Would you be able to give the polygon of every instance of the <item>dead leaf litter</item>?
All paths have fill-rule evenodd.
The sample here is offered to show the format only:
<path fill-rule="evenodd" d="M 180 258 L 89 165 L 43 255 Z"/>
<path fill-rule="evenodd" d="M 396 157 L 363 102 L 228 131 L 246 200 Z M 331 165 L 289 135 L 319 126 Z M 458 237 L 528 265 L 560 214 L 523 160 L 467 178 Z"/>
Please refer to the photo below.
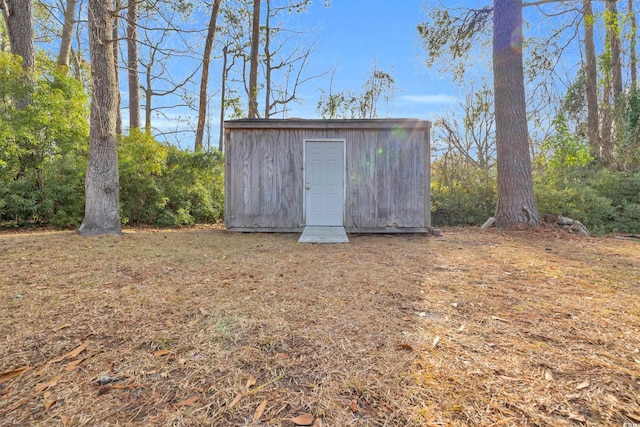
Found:
<path fill-rule="evenodd" d="M 214 426 L 445 426 L 640 425 L 640 247 L 638 241 L 601 237 L 577 237 L 555 230 L 512 232 L 446 229 L 440 238 L 417 235 L 352 235 L 348 245 L 299 245 L 296 234 L 241 234 L 208 227 L 180 230 L 128 230 L 121 236 L 82 238 L 71 232 L 0 233 L 0 425 L 24 426 L 35 425 L 102 426 L 131 425 Z"/>

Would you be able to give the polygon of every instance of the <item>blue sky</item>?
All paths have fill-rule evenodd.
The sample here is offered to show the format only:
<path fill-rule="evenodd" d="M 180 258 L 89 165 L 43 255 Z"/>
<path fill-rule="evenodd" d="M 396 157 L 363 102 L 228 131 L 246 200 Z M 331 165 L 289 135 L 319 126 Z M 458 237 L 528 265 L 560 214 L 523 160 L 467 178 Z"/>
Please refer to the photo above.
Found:
<path fill-rule="evenodd" d="M 390 74 L 395 81 L 396 94 L 387 111 L 382 105 L 379 109 L 379 117 L 416 118 L 434 120 L 436 115 L 451 111 L 458 106 L 460 89 L 451 84 L 451 75 L 442 75 L 425 65 L 425 54 L 418 36 L 417 25 L 425 20 L 427 5 L 434 0 L 333 0 L 333 6 L 326 8 L 323 0 L 313 0 L 312 6 L 304 13 L 289 15 L 283 19 L 285 28 L 306 33 L 299 37 L 298 44 L 316 43 L 304 74 L 313 75 L 334 69 L 333 91 L 349 90 L 359 93 L 374 66 Z M 321 77 L 308 81 L 299 89 L 298 96 L 301 100 L 289 106 L 287 117 L 306 118 L 318 118 L 317 105 L 322 89 L 328 92 L 331 79 L 331 72 Z M 209 86 L 212 114 L 210 119 L 212 130 L 212 143 L 217 144 L 217 138 L 220 70 L 222 65 L 218 52 L 214 51 L 211 65 Z M 177 119 L 184 116 L 187 111 L 175 111 L 168 114 L 168 120 L 153 119 L 154 127 L 175 128 Z M 180 147 L 191 148 L 193 136 L 186 132 L 181 134 Z M 208 19 L 204 12 L 196 19 L 204 25 Z M 264 107 L 261 93 L 258 98 L 260 111 Z M 192 111 L 190 122 L 196 123 L 196 113 Z M 123 110 L 124 119 L 126 124 L 128 111 Z M 276 0 L 274 4 L 282 4 L 286 0 Z M 469 0 L 469 4 L 478 5 L 477 1 Z M 200 73 L 196 73 L 194 80 L 200 79 Z M 184 73 L 190 72 L 189 67 L 184 67 Z M 123 93 L 125 103 L 127 94 Z"/>
<path fill-rule="evenodd" d="M 479 8 L 491 4 L 491 0 L 459 0 L 455 1 L 421 0 L 333 0 L 332 7 L 324 8 L 324 0 L 313 0 L 312 6 L 304 13 L 289 15 L 284 22 L 284 27 L 305 32 L 299 41 L 302 46 L 315 41 L 315 47 L 310 57 L 306 75 L 312 75 L 334 69 L 333 91 L 349 90 L 359 93 L 374 66 L 390 74 L 395 80 L 396 94 L 388 113 L 381 106 L 379 116 L 416 118 L 432 120 L 460 109 L 459 104 L 464 98 L 464 87 L 452 83 L 452 74 L 440 72 L 437 66 L 431 69 L 425 65 L 426 56 L 417 32 L 417 25 L 426 20 L 428 8 L 445 6 L 449 8 L 458 7 Z M 302 101 L 290 106 L 287 117 L 318 118 L 317 103 L 322 89 L 329 91 L 331 72 L 323 77 L 308 81 L 299 89 L 298 96 Z M 218 111 L 219 98 L 220 52 L 215 51 L 210 73 L 211 110 L 212 143 L 217 143 Z M 474 84 L 478 87 L 482 78 L 491 87 L 491 47 L 486 46 L 477 50 L 474 57 L 476 63 L 466 77 L 476 80 Z M 527 8 L 524 12 L 526 37 L 549 35 L 550 25 L 535 8 Z M 579 65 L 579 51 L 564 51 L 563 58 L 573 69 L 560 70 L 558 76 L 568 81 Z M 169 115 L 166 126 L 175 126 L 177 118 L 187 113 L 183 111 Z M 184 133 L 184 148 L 192 147 L 191 135 Z M 196 20 L 206 26 L 208 12 L 204 11 Z M 196 91 L 200 76 L 198 72 L 192 82 Z M 162 127 L 163 120 L 155 119 L 153 125 Z M 191 112 L 191 122 L 196 123 L 196 113 Z M 261 96 L 259 94 L 259 109 L 263 108 Z M 273 1 L 281 5 L 285 0 Z M 467 89 L 472 85 L 467 81 Z"/>
<path fill-rule="evenodd" d="M 311 63 L 312 68 L 318 70 L 335 67 L 334 90 L 350 89 L 358 92 L 374 65 L 391 75 L 395 80 L 397 92 L 389 114 L 396 117 L 409 117 L 432 119 L 435 112 L 450 108 L 457 103 L 457 90 L 450 82 L 450 76 L 439 76 L 437 71 L 428 69 L 424 62 L 425 56 L 419 40 L 416 27 L 426 16 L 424 0 L 334 0 L 332 7 L 326 9 L 321 1 L 315 1 L 307 13 L 298 15 L 291 20 L 292 24 L 310 30 L 309 39 L 317 41 Z M 303 94 L 309 101 L 299 107 L 298 116 L 316 117 L 315 104 L 321 86 L 327 91 L 329 84 L 329 76 L 306 83 Z"/>

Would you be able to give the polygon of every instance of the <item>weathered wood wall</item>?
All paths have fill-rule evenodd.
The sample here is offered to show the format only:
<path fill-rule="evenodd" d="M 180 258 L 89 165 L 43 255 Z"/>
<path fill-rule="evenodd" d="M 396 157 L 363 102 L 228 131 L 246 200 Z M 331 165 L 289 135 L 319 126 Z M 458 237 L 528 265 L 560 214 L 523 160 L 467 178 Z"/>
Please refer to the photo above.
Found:
<path fill-rule="evenodd" d="M 430 226 L 429 186 L 429 122 L 414 120 L 357 120 L 335 121 L 307 120 L 244 120 L 226 122 L 225 222 L 228 229 L 254 229 L 280 231 L 301 229 L 304 225 L 303 199 L 304 195 L 303 140 L 330 139 L 344 140 L 346 149 L 346 186 L 345 227 L 350 231 L 419 230 Z"/>

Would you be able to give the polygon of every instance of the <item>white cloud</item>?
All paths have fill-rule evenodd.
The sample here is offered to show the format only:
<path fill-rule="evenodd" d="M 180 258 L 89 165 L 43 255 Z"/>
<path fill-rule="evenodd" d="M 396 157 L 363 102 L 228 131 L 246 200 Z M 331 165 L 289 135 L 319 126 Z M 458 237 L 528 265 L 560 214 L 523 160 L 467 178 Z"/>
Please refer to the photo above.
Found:
<path fill-rule="evenodd" d="M 460 101 L 454 96 L 446 94 L 436 94 L 434 95 L 405 95 L 398 97 L 402 100 L 412 103 L 423 104 L 454 104 Z"/>

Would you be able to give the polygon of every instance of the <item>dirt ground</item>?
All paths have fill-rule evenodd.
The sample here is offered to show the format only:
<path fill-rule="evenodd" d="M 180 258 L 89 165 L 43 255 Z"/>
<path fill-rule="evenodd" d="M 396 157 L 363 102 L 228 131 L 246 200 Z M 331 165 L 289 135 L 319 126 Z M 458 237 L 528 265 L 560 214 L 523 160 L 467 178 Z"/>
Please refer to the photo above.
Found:
<path fill-rule="evenodd" d="M 120 237 L 81 238 L 72 232 L 1 233 L 0 244 L 0 425 L 23 426 L 444 426 L 640 426 L 640 241 L 636 239 L 577 237 L 552 230 L 507 233 L 469 229 L 445 229 L 442 238 L 419 235 L 352 235 L 349 245 L 297 244 L 297 234 L 235 234 L 212 227 L 180 230 L 130 230 Z"/>

